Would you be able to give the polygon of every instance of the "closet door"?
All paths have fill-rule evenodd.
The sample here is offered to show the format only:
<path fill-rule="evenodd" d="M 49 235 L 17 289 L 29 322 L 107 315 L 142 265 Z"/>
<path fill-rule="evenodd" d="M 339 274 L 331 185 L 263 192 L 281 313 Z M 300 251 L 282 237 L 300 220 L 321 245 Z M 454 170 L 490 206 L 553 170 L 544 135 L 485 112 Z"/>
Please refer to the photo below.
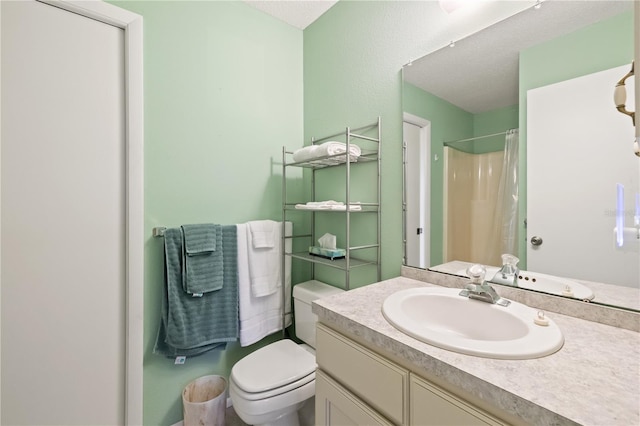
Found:
<path fill-rule="evenodd" d="M 2 424 L 124 424 L 125 399 L 125 177 L 124 30 L 49 5 L 33 1 L 2 1 L 1 5 L 2 31 L 2 121 L 1 181 L 2 233 Z"/>

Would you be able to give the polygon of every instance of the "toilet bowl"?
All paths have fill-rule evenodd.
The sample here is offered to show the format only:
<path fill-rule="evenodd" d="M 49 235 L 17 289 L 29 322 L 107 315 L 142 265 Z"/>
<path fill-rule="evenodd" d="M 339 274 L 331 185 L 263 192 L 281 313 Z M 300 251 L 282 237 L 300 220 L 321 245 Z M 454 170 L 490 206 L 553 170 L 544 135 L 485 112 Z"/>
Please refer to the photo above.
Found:
<path fill-rule="evenodd" d="M 308 344 L 298 344 L 291 340 L 285 339 L 270 344 L 248 355 L 233 366 L 229 381 L 229 392 L 235 412 L 246 423 L 252 425 L 268 425 L 295 426 L 299 425 L 298 410 L 315 395 L 315 353 L 312 347 L 315 346 L 315 325 L 317 318 L 311 311 L 311 302 L 316 299 L 344 291 L 320 282 L 313 280 L 293 286 L 296 332 L 297 337 Z"/>

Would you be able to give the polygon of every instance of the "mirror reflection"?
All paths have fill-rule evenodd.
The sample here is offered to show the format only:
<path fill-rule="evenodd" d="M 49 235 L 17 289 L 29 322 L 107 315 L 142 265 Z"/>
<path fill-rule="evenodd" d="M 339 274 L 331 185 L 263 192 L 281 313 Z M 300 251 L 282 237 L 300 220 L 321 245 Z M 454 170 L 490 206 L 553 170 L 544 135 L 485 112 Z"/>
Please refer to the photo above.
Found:
<path fill-rule="evenodd" d="M 631 119 L 615 110 L 612 93 L 617 82 L 630 71 L 633 54 L 633 1 L 548 1 L 518 14 L 406 65 L 403 70 L 405 233 L 405 265 L 461 275 L 471 263 L 489 265 L 487 277 L 491 279 L 503 264 L 502 254 L 517 256 L 517 286 L 632 309 L 640 309 L 640 194 L 640 160 L 633 153 L 634 128 Z M 633 78 L 626 81 L 628 110 L 633 110 Z M 593 297 L 581 297 L 583 286 L 593 293 Z"/>

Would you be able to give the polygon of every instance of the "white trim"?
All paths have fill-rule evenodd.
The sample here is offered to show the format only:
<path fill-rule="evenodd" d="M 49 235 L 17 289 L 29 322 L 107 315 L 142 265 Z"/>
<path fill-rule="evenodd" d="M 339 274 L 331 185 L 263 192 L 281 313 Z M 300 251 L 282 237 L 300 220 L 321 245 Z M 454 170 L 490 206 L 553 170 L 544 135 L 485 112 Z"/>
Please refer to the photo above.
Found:
<path fill-rule="evenodd" d="M 640 17 L 640 2 L 635 2 L 633 12 L 633 28 L 635 44 L 634 49 L 634 56 L 636 70 L 640 65 L 640 40 Z M 640 143 L 637 138 L 640 138 L 640 123 L 637 122 L 640 121 L 640 112 L 638 112 L 638 105 L 640 105 L 640 84 L 636 84 L 635 91 L 636 103 L 635 101 L 636 109 L 636 142 Z M 640 74 L 638 71 L 634 71 L 636 75 Z M 638 80 L 637 76 L 635 81 L 639 81 Z"/>
<path fill-rule="evenodd" d="M 419 261 L 419 265 L 408 265 L 422 268 L 426 268 L 430 266 L 431 252 L 430 248 L 431 242 L 431 216 L 430 207 L 431 181 L 430 177 L 431 169 L 431 122 L 421 117 L 409 113 L 403 112 L 403 122 L 420 128 L 419 132 L 418 151 L 419 156 L 418 163 L 420 184 L 418 187 L 418 192 L 420 216 L 420 223 L 422 224 L 423 232 L 419 240 L 419 247 L 420 254 Z M 406 262 L 408 258 L 407 252 L 403 254 Z M 406 211 L 402 220 L 406 222 Z M 403 228 L 406 233 L 406 224 Z"/>
<path fill-rule="evenodd" d="M 1 199 L 2 199 L 1 194 L 1 176 L 0 179 L 0 260 L 2 255 L 1 250 L 2 244 L 1 215 L 2 210 Z M 1 302 L 2 287 L 1 272 L 0 274 L 0 319 L 2 316 L 1 307 L 2 303 Z M 0 421 L 2 417 L 2 394 L 0 389 Z M 1 134 L 2 124 L 0 118 L 0 152 L 1 152 L 2 142 Z M 2 349 L 1 345 L 2 337 L 0 331 L 0 354 L 2 354 Z M 1 35 L 0 36 L 0 60 L 1 58 L 1 48 L 2 44 Z M 2 99 L 2 95 L 1 90 L 2 84 L 0 84 L 0 100 Z M 0 24 L 2 17 L 1 15 L 2 7 L 0 4 Z M 0 103 L 0 117 L 2 117 L 1 102 Z M 0 83 L 1 81 L 1 73 L 2 67 L 0 64 Z M 0 177 L 1 175 L 1 155 L 0 157 Z M 1 366 L 0 368 L 0 377 L 2 377 Z M 1 261 L 0 263 L 0 271 L 1 269 Z M 0 30 L 0 35 L 2 32 Z"/>
<path fill-rule="evenodd" d="M 127 287 L 126 292 L 126 320 L 125 425 L 143 425 L 143 365 L 144 343 L 143 337 L 144 317 L 143 301 L 144 291 L 144 275 L 143 271 L 144 247 L 144 123 L 143 106 L 144 102 L 143 83 L 143 18 L 139 15 L 99 0 L 36 0 L 50 5 L 124 29 L 125 35 L 125 96 L 126 118 L 126 215 L 127 219 L 126 240 L 127 249 L 126 274 Z"/>
<path fill-rule="evenodd" d="M 406 122 L 417 126 L 422 128 L 430 125 L 430 121 L 418 116 L 405 112 L 403 112 L 403 122 Z"/>

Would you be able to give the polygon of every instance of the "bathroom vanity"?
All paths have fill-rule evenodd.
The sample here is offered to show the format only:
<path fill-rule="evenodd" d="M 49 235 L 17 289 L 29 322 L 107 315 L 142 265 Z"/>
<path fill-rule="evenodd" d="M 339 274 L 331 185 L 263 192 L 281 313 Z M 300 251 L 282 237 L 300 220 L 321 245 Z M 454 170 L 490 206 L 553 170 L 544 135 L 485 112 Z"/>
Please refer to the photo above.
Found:
<path fill-rule="evenodd" d="M 561 329 L 565 339 L 564 346 L 556 353 L 540 358 L 524 360 L 506 360 L 483 358 L 445 350 L 419 341 L 401 332 L 388 323 L 381 311 L 384 300 L 397 291 L 434 284 L 403 277 L 398 277 L 313 302 L 313 310 L 319 317 L 317 335 L 316 425 L 345 424 L 394 424 L 409 425 L 452 424 L 619 425 L 640 424 L 640 333 L 552 312 L 546 312 Z"/>

